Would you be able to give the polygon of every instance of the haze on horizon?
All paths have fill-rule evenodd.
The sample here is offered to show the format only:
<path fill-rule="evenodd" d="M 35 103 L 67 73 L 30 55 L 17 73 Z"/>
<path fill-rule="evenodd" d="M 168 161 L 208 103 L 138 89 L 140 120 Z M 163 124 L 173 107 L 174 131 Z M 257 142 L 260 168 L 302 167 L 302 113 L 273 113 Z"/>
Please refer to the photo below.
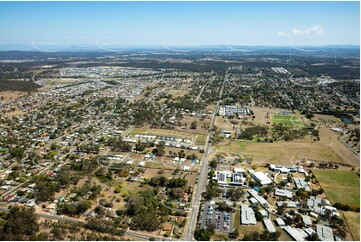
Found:
<path fill-rule="evenodd" d="M 254 46 L 258 45 L 277 46 L 288 46 L 359 45 L 360 39 L 360 8 L 359 1 L 353 2 L 0 2 L 0 50 L 22 48 L 35 49 L 40 46 L 185 46 L 224 45 L 241 45 Z"/>

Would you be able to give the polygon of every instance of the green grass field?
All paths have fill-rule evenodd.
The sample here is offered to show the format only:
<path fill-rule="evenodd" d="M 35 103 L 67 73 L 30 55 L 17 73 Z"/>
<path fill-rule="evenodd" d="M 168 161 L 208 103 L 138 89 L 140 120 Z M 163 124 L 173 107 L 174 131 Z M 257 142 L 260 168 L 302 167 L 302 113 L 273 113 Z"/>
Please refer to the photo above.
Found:
<path fill-rule="evenodd" d="M 295 115 L 291 115 L 275 114 L 272 118 L 272 123 L 275 124 L 283 124 L 291 127 L 304 126 L 304 123 L 301 117 Z"/>
<path fill-rule="evenodd" d="M 350 171 L 343 171 L 324 169 L 314 169 L 313 172 L 316 176 L 317 179 L 326 193 L 328 198 L 334 203 L 338 202 L 352 206 L 359 206 L 360 202 L 360 180 L 358 176 L 354 173 Z"/>
<path fill-rule="evenodd" d="M 254 143 L 256 142 L 252 141 L 242 141 L 232 140 L 227 143 L 228 144 L 222 145 L 215 145 L 216 150 L 219 152 L 234 153 L 238 154 L 244 151 L 247 145 Z"/>
<path fill-rule="evenodd" d="M 207 140 L 207 135 L 197 134 L 197 136 L 195 144 L 198 145 L 205 145 L 205 144 Z"/>

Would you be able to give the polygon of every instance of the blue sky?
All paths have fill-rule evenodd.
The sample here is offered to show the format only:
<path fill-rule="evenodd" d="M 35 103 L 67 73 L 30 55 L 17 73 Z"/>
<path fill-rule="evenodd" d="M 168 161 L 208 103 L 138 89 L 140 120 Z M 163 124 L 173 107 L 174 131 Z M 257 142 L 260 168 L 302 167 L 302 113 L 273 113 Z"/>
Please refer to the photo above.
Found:
<path fill-rule="evenodd" d="M 216 45 L 220 44 L 239 45 L 281 45 L 285 46 L 296 45 L 359 45 L 360 39 L 360 9 L 359 2 L 86 2 L 0 2 L 0 45 L 99 45 L 103 46 L 122 45 L 162 45 L 166 46 L 181 45 Z"/>

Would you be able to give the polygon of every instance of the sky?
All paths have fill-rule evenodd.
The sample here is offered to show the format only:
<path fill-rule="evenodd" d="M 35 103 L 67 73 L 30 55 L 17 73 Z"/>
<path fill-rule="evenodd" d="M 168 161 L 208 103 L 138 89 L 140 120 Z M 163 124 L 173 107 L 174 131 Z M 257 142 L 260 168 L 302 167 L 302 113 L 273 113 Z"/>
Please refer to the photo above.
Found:
<path fill-rule="evenodd" d="M 302 46 L 311 45 L 315 46 L 326 45 L 359 45 L 360 39 L 360 6 L 358 1 L 354 2 L 0 2 L 0 45 L 28 45 L 41 50 L 41 46 L 82 46 L 93 45 L 105 48 L 113 46 L 140 46 L 151 45 L 170 46 L 233 45 Z"/>

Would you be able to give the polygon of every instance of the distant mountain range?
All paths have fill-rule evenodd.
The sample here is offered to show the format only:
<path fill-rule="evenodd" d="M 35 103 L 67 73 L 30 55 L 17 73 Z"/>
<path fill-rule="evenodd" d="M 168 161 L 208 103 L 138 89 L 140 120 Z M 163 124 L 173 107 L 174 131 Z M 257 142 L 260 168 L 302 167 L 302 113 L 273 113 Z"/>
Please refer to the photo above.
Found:
<path fill-rule="evenodd" d="M 186 50 L 208 50 L 225 51 L 229 50 L 246 51 L 252 50 L 253 51 L 257 50 L 274 49 L 272 50 L 281 49 L 293 49 L 296 47 L 304 49 L 321 49 L 360 49 L 360 45 L 338 45 L 316 46 L 255 46 L 233 45 L 219 45 L 181 46 L 183 45 L 175 46 L 149 45 L 108 45 L 104 46 L 98 45 L 42 45 L 42 46 L 31 44 L 27 45 L 5 44 L 0 44 L 0 51 L 30 51 L 53 52 L 68 52 L 97 51 L 110 51 L 118 52 L 116 51 L 139 50 L 170 50 L 174 51 L 179 50 L 179 51 Z"/>

